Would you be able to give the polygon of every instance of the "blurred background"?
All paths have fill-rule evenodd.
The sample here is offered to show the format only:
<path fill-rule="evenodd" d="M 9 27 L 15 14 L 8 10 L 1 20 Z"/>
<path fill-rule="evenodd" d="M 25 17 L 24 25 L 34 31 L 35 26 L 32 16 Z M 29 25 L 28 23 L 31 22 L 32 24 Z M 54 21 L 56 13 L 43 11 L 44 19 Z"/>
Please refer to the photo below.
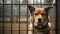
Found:
<path fill-rule="evenodd" d="M 29 4 L 33 5 L 34 3 L 34 7 L 35 6 L 39 8 L 46 6 L 53 6 L 53 7 L 50 11 L 49 15 L 51 20 L 50 19 L 52 26 L 52 30 L 51 28 L 52 31 L 50 32 L 54 32 L 51 34 L 55 34 L 55 28 L 56 24 L 55 26 L 56 22 L 55 19 L 56 21 L 56 8 L 55 4 L 56 0 L 0 0 L 0 34 L 12 34 L 10 33 L 15 34 L 19 34 L 20 31 L 20 34 L 27 34 L 27 30 L 28 22 L 29 12 L 27 11 L 29 11 L 27 7 L 28 3 Z"/>

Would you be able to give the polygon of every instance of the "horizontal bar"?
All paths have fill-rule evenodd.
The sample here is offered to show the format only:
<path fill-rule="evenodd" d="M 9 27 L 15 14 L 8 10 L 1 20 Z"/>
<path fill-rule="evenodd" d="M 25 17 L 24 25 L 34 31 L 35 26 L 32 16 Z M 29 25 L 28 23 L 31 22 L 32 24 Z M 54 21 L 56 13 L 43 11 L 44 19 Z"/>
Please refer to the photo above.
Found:
<path fill-rule="evenodd" d="M 20 31 L 33 31 L 33 30 L 20 30 Z M 4 31 L 11 31 L 11 30 L 4 30 Z M 19 31 L 19 30 L 12 30 L 12 31 Z M 50 30 L 50 31 L 55 31 L 55 30 Z M 0 30 L 1 32 L 2 30 Z M 35 31 L 35 30 L 34 30 Z M 58 31 L 59 31 L 59 30 Z"/>
<path fill-rule="evenodd" d="M 56 5 L 54 4 L 3 4 L 6 5 Z M 0 4 L 0 5 L 4 5 L 2 4 Z"/>

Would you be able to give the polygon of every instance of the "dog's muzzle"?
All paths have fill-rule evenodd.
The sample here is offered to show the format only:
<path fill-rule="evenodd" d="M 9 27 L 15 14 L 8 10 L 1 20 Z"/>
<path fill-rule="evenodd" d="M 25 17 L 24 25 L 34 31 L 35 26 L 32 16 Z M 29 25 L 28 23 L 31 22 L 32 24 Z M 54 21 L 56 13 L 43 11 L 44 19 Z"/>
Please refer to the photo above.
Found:
<path fill-rule="evenodd" d="M 46 24 L 47 25 L 41 24 L 39 24 L 34 28 L 38 29 L 42 29 L 47 28 L 48 25 Z"/>
<path fill-rule="evenodd" d="M 40 24 L 39 24 L 34 28 L 39 29 L 43 26 Z"/>
<path fill-rule="evenodd" d="M 38 18 L 36 29 L 40 29 L 42 26 L 42 19 L 40 18 Z"/>

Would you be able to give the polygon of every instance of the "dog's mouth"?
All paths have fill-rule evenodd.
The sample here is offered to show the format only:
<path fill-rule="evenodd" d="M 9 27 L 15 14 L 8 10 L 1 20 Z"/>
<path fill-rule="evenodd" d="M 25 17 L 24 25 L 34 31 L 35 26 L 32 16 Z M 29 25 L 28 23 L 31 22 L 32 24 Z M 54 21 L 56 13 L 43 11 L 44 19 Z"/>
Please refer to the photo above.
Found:
<path fill-rule="evenodd" d="M 39 24 L 34 28 L 38 29 L 42 29 L 47 28 L 47 23 L 46 25 L 42 24 Z"/>
<path fill-rule="evenodd" d="M 42 26 L 43 25 L 39 24 L 34 28 L 39 29 L 43 28 L 42 27 Z"/>

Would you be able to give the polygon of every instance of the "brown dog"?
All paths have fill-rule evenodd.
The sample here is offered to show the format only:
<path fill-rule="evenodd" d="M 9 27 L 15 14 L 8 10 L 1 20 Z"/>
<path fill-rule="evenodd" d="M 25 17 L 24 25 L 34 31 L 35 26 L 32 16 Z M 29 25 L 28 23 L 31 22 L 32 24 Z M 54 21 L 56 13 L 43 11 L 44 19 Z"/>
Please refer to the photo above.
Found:
<path fill-rule="evenodd" d="M 46 6 L 42 8 L 38 8 L 30 6 L 28 6 L 29 12 L 30 13 L 29 22 L 30 22 L 28 28 L 29 30 L 33 30 L 34 28 L 34 31 L 32 31 L 28 31 L 28 34 L 33 34 L 33 33 L 34 32 L 34 34 L 46 34 L 50 34 L 50 31 L 51 25 L 49 21 L 49 17 L 48 16 L 50 8 L 53 8 L 50 6 Z M 33 25 L 34 23 L 34 27 Z"/>

